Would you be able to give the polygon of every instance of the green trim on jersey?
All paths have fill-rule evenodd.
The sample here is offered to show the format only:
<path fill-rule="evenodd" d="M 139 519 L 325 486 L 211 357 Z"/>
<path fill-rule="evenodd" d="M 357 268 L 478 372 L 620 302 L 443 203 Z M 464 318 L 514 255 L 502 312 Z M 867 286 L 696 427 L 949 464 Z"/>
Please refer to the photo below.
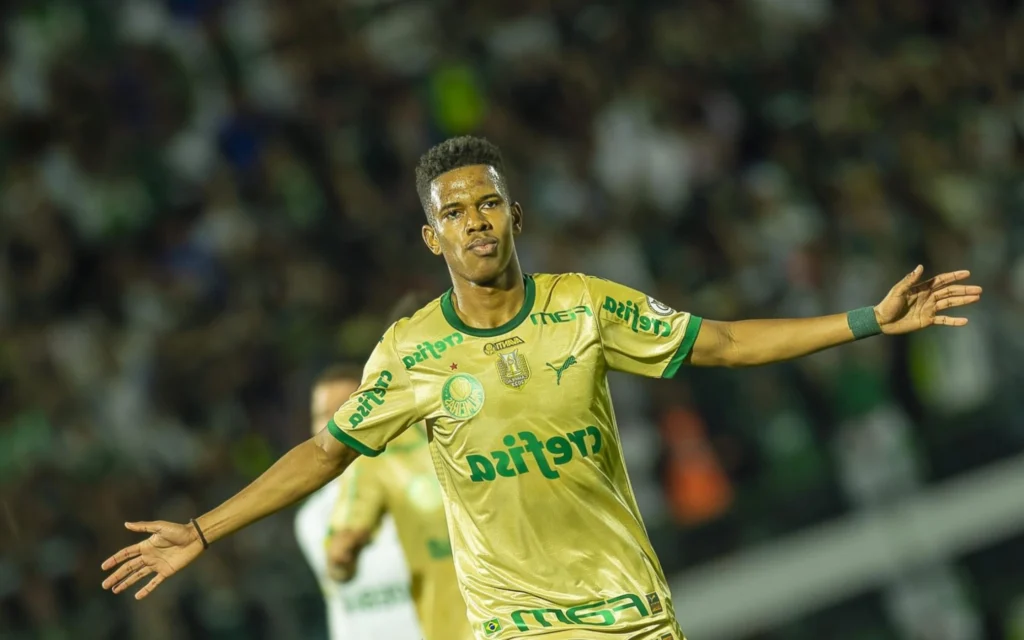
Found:
<path fill-rule="evenodd" d="M 440 304 L 443 315 L 445 319 L 451 327 L 470 336 L 487 338 L 502 335 L 515 329 L 529 316 L 534 304 L 536 295 L 536 287 L 533 278 L 529 275 L 524 275 L 525 295 L 523 305 L 517 314 L 510 321 L 496 328 L 474 328 L 467 325 L 459 318 L 451 299 L 452 289 L 447 290 L 442 296 Z"/>
<path fill-rule="evenodd" d="M 672 378 L 677 374 L 678 370 L 689 354 L 696 340 L 703 319 L 697 316 L 691 315 L 681 342 L 675 354 L 662 375 L 662 378 Z"/>
<path fill-rule="evenodd" d="M 376 450 L 371 448 L 359 441 L 349 434 L 344 432 L 336 423 L 333 418 L 327 424 L 328 430 L 338 441 L 361 454 L 368 457 L 375 457 L 383 453 L 383 450 Z"/>

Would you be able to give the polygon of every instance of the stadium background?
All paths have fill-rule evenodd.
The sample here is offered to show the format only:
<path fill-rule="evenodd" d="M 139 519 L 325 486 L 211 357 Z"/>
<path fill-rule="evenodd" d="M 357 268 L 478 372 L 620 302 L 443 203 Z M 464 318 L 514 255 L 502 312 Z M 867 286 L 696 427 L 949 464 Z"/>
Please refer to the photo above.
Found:
<path fill-rule="evenodd" d="M 100 561 L 132 538 L 120 526 L 125 519 L 188 519 L 233 493 L 307 433 L 307 385 L 318 368 L 340 357 L 361 358 L 379 334 L 386 307 L 410 287 L 438 294 L 447 286 L 443 265 L 422 248 L 412 170 L 419 153 L 450 134 L 483 133 L 502 146 L 527 223 L 518 251 L 529 271 L 580 270 L 642 288 L 671 305 L 717 319 L 830 313 L 872 303 L 918 261 L 932 271 L 968 266 L 987 294 L 965 331 L 932 330 L 908 339 L 875 339 L 782 366 L 743 371 L 695 370 L 670 383 L 614 378 L 613 390 L 634 485 L 655 545 L 675 587 L 681 622 L 692 638 L 927 639 L 1024 638 L 1024 331 L 1024 12 L 1013 0 L 692 0 L 688 2 L 271 0 L 28 0 L 3 3 L 0 126 L 0 634 L 5 639 L 315 638 L 324 632 L 320 596 L 291 536 L 291 518 L 281 514 L 220 545 L 142 604 L 100 590 Z"/>

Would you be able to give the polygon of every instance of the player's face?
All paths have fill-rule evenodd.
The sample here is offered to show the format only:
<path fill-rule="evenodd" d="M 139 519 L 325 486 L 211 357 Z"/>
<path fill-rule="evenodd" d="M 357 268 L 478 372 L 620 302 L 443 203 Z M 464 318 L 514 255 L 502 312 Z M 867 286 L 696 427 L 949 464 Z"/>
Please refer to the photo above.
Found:
<path fill-rule="evenodd" d="M 311 401 L 311 430 L 314 435 L 323 430 L 339 407 L 358 389 L 359 381 L 353 380 L 338 380 L 319 384 L 314 388 Z"/>
<path fill-rule="evenodd" d="M 423 240 L 435 255 L 442 255 L 453 275 L 477 284 L 494 282 L 506 269 L 515 255 L 513 236 L 522 230 L 522 211 L 518 203 L 511 202 L 503 183 L 495 170 L 488 165 L 472 165 L 444 173 L 431 183 L 430 204 L 433 224 L 423 226 Z"/>

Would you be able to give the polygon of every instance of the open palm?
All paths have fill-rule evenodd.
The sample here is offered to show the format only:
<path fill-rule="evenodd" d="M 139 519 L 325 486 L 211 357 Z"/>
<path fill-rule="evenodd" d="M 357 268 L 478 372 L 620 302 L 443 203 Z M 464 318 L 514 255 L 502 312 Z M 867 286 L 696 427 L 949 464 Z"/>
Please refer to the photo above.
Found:
<path fill-rule="evenodd" d="M 943 311 L 972 304 L 979 301 L 983 290 L 980 286 L 957 284 L 970 276 L 970 271 L 962 270 L 941 274 L 924 281 L 920 281 L 924 267 L 919 265 L 891 289 L 885 298 L 873 309 L 883 333 L 890 335 L 905 334 L 934 325 L 939 325 L 959 327 L 967 324 L 967 318 L 939 315 Z"/>
<path fill-rule="evenodd" d="M 106 571 L 119 567 L 102 583 L 103 589 L 112 589 L 113 593 L 120 593 L 147 576 L 156 574 L 134 597 L 141 600 L 158 587 L 164 580 L 189 564 L 204 550 L 193 526 L 160 521 L 152 522 L 126 523 L 125 527 L 132 531 L 152 534 L 149 538 L 137 544 L 124 548 L 103 562 L 102 569 Z"/>

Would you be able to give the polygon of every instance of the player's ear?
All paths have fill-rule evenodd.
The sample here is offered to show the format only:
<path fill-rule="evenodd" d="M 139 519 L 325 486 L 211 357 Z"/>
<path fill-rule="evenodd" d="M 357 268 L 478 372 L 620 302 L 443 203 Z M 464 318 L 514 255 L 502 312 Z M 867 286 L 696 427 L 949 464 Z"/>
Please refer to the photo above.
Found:
<path fill-rule="evenodd" d="M 428 249 L 435 255 L 441 255 L 441 248 L 434 228 L 432 224 L 424 224 L 421 230 L 422 238 Z"/>
<path fill-rule="evenodd" d="M 513 234 L 517 235 L 522 232 L 523 220 L 523 211 L 520 203 L 514 202 L 511 207 L 512 224 Z"/>

